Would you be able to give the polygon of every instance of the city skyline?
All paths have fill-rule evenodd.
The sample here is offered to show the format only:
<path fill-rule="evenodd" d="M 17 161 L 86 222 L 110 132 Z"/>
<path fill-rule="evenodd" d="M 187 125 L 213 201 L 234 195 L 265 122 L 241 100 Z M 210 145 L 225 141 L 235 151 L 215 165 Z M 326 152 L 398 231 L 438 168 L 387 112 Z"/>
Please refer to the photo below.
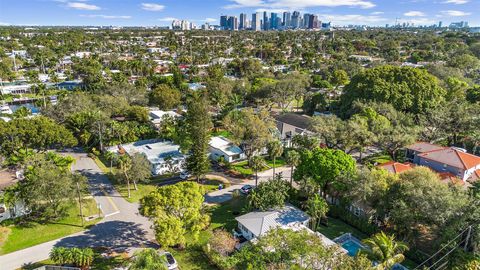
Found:
<path fill-rule="evenodd" d="M 250 21 L 253 13 L 266 11 L 270 14 L 275 12 L 283 22 L 283 11 L 293 13 L 296 9 L 303 14 L 307 13 L 317 15 L 319 21 L 330 22 L 334 25 L 360 25 L 379 26 L 392 25 L 396 22 L 420 25 L 432 25 L 442 21 L 445 26 L 453 22 L 468 21 L 471 26 L 480 26 L 480 16 L 472 11 L 480 9 L 480 1 L 474 0 L 406 0 L 396 2 L 375 0 L 308 0 L 304 1 L 284 0 L 205 0 L 201 1 L 193 0 L 187 0 L 180 3 L 174 0 L 150 1 L 124 0 L 120 1 L 108 0 L 1 0 L 0 5 L 0 25 L 70 25 L 74 26 L 91 25 L 142 26 L 171 26 L 172 20 L 187 20 L 198 25 L 206 23 L 213 25 L 220 25 L 220 15 L 236 16 L 238 25 L 242 22 L 239 15 L 245 13 Z"/>

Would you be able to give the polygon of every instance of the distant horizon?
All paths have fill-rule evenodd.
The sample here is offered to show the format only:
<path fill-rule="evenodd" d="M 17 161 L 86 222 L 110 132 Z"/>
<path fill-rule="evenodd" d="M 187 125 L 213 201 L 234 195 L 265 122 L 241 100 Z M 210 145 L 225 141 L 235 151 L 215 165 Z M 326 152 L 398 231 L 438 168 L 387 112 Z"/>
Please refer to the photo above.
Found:
<path fill-rule="evenodd" d="M 191 21 L 199 26 L 206 22 L 218 26 L 220 15 L 238 16 L 245 12 L 250 21 L 252 13 L 266 11 L 280 14 L 286 11 L 296 11 L 318 15 L 321 22 L 331 22 L 334 26 L 365 25 L 375 27 L 383 27 L 387 24 L 393 25 L 397 22 L 415 24 L 415 26 L 428 26 L 437 24 L 442 20 L 443 26 L 447 26 L 452 22 L 467 21 L 470 27 L 480 26 L 480 15 L 476 11 L 480 10 L 480 1 L 476 0 L 402 0 L 398 1 L 374 0 L 218 0 L 185 0 L 181 2 L 174 0 L 38 0 L 0 0 L 0 26 L 88 26 L 155 27 L 170 26 L 174 19 Z"/>

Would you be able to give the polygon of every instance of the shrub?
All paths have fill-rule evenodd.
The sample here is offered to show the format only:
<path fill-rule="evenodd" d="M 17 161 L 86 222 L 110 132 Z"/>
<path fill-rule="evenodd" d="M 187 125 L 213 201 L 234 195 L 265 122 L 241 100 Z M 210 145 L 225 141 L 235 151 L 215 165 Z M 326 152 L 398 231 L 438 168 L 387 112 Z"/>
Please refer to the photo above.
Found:
<path fill-rule="evenodd" d="M 372 223 L 366 218 L 356 216 L 346 209 L 344 207 L 335 205 L 331 205 L 329 210 L 328 215 L 334 218 L 338 218 L 350 225 L 354 227 L 367 235 L 371 235 L 376 233 L 380 231 L 376 225 Z"/>

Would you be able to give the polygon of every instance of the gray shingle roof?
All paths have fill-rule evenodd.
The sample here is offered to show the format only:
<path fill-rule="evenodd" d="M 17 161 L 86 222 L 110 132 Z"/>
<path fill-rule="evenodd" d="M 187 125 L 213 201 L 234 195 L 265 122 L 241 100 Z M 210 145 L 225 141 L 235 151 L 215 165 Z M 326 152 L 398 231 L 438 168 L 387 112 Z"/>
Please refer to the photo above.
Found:
<path fill-rule="evenodd" d="M 291 205 L 287 205 L 280 209 L 268 211 L 259 211 L 251 212 L 247 214 L 237 217 L 236 220 L 251 232 L 257 237 L 265 233 L 274 228 L 279 227 L 291 227 L 298 224 L 309 220 L 309 216 L 307 214 Z"/>

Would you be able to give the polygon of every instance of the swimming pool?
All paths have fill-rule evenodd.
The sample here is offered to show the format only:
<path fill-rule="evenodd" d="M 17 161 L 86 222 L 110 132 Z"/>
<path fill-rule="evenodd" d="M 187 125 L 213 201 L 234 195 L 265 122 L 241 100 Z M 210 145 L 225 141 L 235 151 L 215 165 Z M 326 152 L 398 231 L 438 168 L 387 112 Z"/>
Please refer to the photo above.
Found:
<path fill-rule="evenodd" d="M 351 240 L 347 240 L 347 241 L 341 244 L 341 246 L 347 250 L 348 254 L 348 255 L 352 256 L 352 257 L 357 255 L 357 254 L 363 247 L 358 242 Z"/>
<path fill-rule="evenodd" d="M 353 236 L 349 233 L 346 233 L 334 239 L 334 243 L 335 242 L 341 245 L 348 253 L 348 255 L 352 256 L 356 256 L 359 251 L 366 248 L 360 241 L 360 240 Z"/>

